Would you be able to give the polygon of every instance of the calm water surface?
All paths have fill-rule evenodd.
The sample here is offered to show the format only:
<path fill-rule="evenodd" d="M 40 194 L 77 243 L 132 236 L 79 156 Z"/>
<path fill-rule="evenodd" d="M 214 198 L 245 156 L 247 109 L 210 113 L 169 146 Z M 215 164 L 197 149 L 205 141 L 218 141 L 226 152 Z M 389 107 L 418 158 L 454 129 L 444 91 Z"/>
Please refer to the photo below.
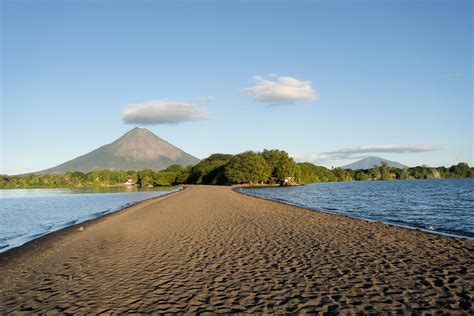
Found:
<path fill-rule="evenodd" d="M 437 180 L 377 181 L 319 183 L 296 187 L 274 188 L 237 189 L 243 193 L 305 207 L 316 210 L 321 210 L 350 216 L 399 225 L 474 239 L 474 179 L 445 179 Z"/>
<path fill-rule="evenodd" d="M 132 187 L 121 187 L 117 188 L 85 189 L 24 189 L 0 190 L 0 252 L 19 246 L 33 239 L 68 226 L 101 216 L 107 213 L 113 212 L 143 200 L 159 196 L 179 190 L 179 188 L 153 189 L 142 190 Z"/>

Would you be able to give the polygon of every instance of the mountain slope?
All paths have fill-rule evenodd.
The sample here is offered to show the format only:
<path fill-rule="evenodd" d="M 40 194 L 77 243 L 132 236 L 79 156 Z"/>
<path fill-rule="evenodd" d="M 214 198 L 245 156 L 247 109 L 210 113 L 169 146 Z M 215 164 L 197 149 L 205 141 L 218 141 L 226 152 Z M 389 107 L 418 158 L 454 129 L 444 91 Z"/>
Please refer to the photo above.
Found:
<path fill-rule="evenodd" d="M 165 141 L 146 129 L 140 128 L 134 128 L 112 143 L 103 146 L 89 153 L 66 162 L 60 165 L 38 172 L 38 174 L 59 173 L 63 173 L 73 171 L 88 172 L 96 170 L 103 170 L 107 169 L 114 170 L 134 170 L 151 169 L 157 171 L 164 169 L 170 165 L 177 164 L 184 166 L 196 164 L 200 160 Z"/>
<path fill-rule="evenodd" d="M 347 165 L 346 165 L 341 168 L 348 169 L 356 170 L 361 169 L 369 169 L 373 167 L 374 166 L 380 166 L 383 162 L 387 163 L 390 167 L 400 168 L 401 169 L 407 166 L 397 162 L 384 159 L 379 157 L 371 156 Z"/>

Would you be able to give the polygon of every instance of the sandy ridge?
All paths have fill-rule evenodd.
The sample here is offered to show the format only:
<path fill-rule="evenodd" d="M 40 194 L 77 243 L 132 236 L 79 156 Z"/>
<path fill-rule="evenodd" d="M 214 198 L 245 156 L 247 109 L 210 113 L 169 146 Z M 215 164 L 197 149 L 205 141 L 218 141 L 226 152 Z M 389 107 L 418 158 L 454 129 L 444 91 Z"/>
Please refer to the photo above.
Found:
<path fill-rule="evenodd" d="M 261 313 L 314 312 L 436 312 L 473 314 L 474 310 L 471 301 L 474 294 L 474 241 L 447 237 L 303 209 L 239 194 L 227 187 L 195 186 L 187 190 L 153 201 L 146 202 L 87 225 L 84 231 L 71 230 L 51 238 L 35 249 L 27 248 L 18 251 L 0 265 L 0 306 L 3 314 L 17 311 L 73 313 L 98 312 L 228 313 L 233 312 Z"/>

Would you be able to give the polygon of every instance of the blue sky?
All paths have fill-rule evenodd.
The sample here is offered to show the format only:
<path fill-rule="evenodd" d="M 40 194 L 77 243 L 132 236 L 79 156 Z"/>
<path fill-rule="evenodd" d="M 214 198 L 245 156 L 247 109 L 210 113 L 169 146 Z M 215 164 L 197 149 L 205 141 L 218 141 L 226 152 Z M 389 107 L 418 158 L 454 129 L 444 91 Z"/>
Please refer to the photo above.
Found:
<path fill-rule="evenodd" d="M 280 148 L 299 158 L 328 166 L 343 165 L 365 155 L 377 155 L 409 165 L 450 165 L 463 160 L 473 165 L 473 36 L 472 32 L 473 5 L 472 1 L 330 1 L 139 1 L 2 1 L 1 162 L 0 172 L 11 174 L 35 171 L 56 165 L 110 142 L 135 126 L 144 126 L 167 141 L 200 158 L 215 152 L 236 153 L 249 149 Z M 157 118 L 144 122 L 139 120 L 151 105 Z M 297 88 L 285 86 L 285 77 L 295 81 Z M 124 109 L 135 105 L 124 118 Z M 173 109 L 182 110 L 179 118 Z"/>

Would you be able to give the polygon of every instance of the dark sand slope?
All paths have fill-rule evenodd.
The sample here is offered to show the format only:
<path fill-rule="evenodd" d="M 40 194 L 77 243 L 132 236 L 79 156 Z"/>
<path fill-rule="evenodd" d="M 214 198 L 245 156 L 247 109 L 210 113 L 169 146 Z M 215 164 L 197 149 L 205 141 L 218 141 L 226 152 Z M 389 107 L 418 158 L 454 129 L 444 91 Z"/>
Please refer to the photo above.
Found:
<path fill-rule="evenodd" d="M 463 313 L 468 314 L 474 312 L 471 301 L 474 295 L 474 241 L 437 236 L 425 233 L 316 212 L 241 195 L 226 187 L 195 187 L 158 200 L 147 202 L 88 225 L 81 233 L 75 229 L 38 243 L 36 247 L 24 248 L 1 258 L 0 306 L 3 313 L 18 311 L 41 312 L 189 312 L 266 312 L 270 313 L 326 311 L 399 311 Z"/>

